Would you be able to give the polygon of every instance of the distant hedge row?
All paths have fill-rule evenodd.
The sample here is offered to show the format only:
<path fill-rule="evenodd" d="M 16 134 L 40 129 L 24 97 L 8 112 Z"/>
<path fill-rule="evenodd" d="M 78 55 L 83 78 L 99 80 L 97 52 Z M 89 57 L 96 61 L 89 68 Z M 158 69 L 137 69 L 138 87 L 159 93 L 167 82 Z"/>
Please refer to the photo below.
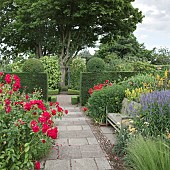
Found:
<path fill-rule="evenodd" d="M 88 90 L 94 86 L 95 85 L 99 83 L 103 83 L 106 81 L 104 80 L 109 80 L 111 82 L 118 82 L 124 80 L 124 79 L 132 76 L 138 73 L 136 72 L 103 72 L 97 73 L 87 72 L 83 72 L 85 73 L 81 73 L 80 78 L 80 103 L 81 105 L 85 105 L 90 95 L 89 96 Z"/>
<path fill-rule="evenodd" d="M 25 86 L 27 86 L 26 91 L 26 93 L 30 93 L 34 92 L 35 87 L 36 88 L 38 89 L 42 89 L 42 91 L 43 99 L 47 101 L 48 91 L 48 80 L 47 73 L 38 73 L 34 74 L 30 73 L 9 73 L 10 74 L 14 74 L 18 75 L 18 76 L 20 79 L 21 85 L 21 89 L 19 90 L 23 91 L 25 88 Z M 4 73 L 7 74 L 8 74 L 8 73 Z"/>

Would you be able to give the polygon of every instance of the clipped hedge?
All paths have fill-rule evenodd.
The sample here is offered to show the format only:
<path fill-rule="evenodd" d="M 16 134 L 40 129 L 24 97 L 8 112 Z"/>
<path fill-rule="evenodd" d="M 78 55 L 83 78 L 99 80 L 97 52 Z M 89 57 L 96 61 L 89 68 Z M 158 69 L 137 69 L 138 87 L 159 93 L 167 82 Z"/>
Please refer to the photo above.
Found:
<path fill-rule="evenodd" d="M 55 89 L 57 90 L 48 90 L 48 95 L 58 95 L 59 93 L 59 89 Z"/>
<path fill-rule="evenodd" d="M 80 93 L 80 91 L 78 90 L 68 89 L 68 95 L 79 95 Z"/>
<path fill-rule="evenodd" d="M 95 85 L 99 83 L 103 83 L 106 81 L 104 80 L 109 80 L 111 82 L 118 82 L 123 80 L 136 74 L 138 73 L 136 72 L 103 72 L 97 73 L 87 72 L 83 72 L 85 73 L 81 73 L 80 78 L 80 103 L 81 105 L 85 105 L 90 95 L 89 96 L 88 90 L 94 86 Z"/>
<path fill-rule="evenodd" d="M 88 110 L 88 114 L 94 121 L 98 122 L 102 122 L 102 123 L 106 121 L 106 107 L 108 112 L 116 113 L 120 112 L 122 105 L 123 97 L 124 99 L 125 90 L 123 86 L 115 84 L 111 85 L 113 86 L 104 87 L 102 90 L 93 92 L 93 93 L 89 99 L 88 98 L 87 106 Z"/>
<path fill-rule="evenodd" d="M 42 89 L 42 98 L 47 101 L 48 91 L 48 80 L 47 73 L 38 73 L 34 74 L 30 73 L 9 73 L 10 74 L 14 74 L 18 75 L 18 76 L 20 79 L 21 85 L 21 89 L 20 89 L 21 91 L 25 90 L 27 94 L 28 93 L 31 93 L 35 91 L 34 88 L 35 90 L 35 88 L 39 90 L 40 89 Z M 8 73 L 4 73 L 7 74 L 8 74 Z M 28 88 L 25 88 L 26 87 Z"/>

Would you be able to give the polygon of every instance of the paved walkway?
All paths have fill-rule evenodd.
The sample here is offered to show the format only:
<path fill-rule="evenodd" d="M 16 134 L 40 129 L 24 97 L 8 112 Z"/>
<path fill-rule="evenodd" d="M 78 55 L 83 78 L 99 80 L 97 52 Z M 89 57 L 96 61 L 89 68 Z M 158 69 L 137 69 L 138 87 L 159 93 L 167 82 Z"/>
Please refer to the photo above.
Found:
<path fill-rule="evenodd" d="M 55 122 L 59 128 L 59 132 L 58 139 L 55 140 L 55 145 L 48 156 L 47 156 L 46 160 L 42 163 L 44 167 L 43 170 L 110 170 L 111 168 L 109 163 L 106 158 L 106 154 L 102 150 L 90 127 L 86 121 L 88 118 L 84 116 L 84 115 L 80 110 L 80 108 L 74 105 L 71 105 L 71 95 L 58 95 L 57 100 L 63 108 L 69 110 L 69 114 L 63 117 L 62 120 L 55 120 Z"/>

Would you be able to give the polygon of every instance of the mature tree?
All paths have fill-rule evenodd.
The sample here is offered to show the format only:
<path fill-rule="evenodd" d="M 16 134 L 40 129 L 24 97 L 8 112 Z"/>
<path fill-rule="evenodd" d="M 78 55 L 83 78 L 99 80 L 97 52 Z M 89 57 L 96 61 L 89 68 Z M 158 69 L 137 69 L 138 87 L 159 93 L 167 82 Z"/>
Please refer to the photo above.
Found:
<path fill-rule="evenodd" d="M 5 43 L 16 51 L 21 52 L 28 50 L 35 52 L 38 57 L 42 57 L 43 53 L 59 54 L 60 62 L 61 66 L 64 68 L 71 57 L 75 56 L 78 52 L 84 48 L 93 46 L 99 35 L 103 41 L 107 41 L 119 35 L 127 35 L 136 29 L 136 24 L 142 21 L 142 15 L 140 11 L 132 6 L 131 2 L 135 0 L 62 0 L 55 1 L 57 0 L 1 0 L 0 4 L 1 18 L 0 16 L 1 43 Z M 63 68 L 63 81 L 65 73 Z"/>
<path fill-rule="evenodd" d="M 147 50 L 144 45 L 139 43 L 136 38 L 133 34 L 129 34 L 129 35 L 125 37 L 126 36 L 121 36 L 117 37 L 117 39 L 110 41 L 109 41 L 106 43 L 102 43 L 99 48 L 99 49 L 95 55 L 99 57 L 104 58 L 109 55 L 111 54 L 115 55 L 116 54 L 119 58 L 123 59 L 128 58 L 126 59 L 134 58 L 134 57 L 138 59 L 139 60 L 150 60 L 150 59 L 152 56 L 153 50 Z"/>

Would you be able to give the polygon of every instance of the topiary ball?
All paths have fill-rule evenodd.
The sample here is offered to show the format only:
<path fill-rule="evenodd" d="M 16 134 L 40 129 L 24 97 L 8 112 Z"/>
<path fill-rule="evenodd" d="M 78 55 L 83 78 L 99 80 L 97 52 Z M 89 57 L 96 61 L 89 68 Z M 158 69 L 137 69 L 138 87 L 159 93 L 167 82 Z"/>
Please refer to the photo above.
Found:
<path fill-rule="evenodd" d="M 23 65 L 22 70 L 24 72 L 32 72 L 30 73 L 44 72 L 44 67 L 42 63 L 39 59 L 32 58 L 27 60 L 26 60 Z"/>
<path fill-rule="evenodd" d="M 87 63 L 87 71 L 90 72 L 101 72 L 105 70 L 105 63 L 103 59 L 96 57 L 94 57 L 90 59 Z"/>

